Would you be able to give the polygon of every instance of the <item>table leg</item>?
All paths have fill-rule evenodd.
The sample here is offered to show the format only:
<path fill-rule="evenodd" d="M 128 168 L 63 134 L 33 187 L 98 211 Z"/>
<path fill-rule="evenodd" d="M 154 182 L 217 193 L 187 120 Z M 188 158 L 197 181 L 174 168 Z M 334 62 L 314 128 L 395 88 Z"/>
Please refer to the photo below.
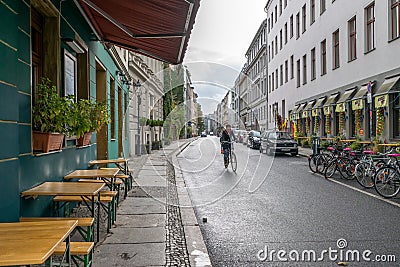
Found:
<path fill-rule="evenodd" d="M 99 223 L 100 225 L 100 192 L 98 193 L 97 202 L 97 243 L 99 242 L 99 238 L 100 228 Z M 93 201 L 92 203 L 94 203 L 94 198 Z"/>
<path fill-rule="evenodd" d="M 71 266 L 71 260 L 70 245 L 70 236 L 69 234 L 66 240 L 66 258 L 67 266 Z"/>

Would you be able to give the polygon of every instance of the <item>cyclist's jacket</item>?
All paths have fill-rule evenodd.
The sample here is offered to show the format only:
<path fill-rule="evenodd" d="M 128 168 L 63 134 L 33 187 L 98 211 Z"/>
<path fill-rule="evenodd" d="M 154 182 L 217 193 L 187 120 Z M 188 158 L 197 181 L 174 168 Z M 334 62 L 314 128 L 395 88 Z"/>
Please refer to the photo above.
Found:
<path fill-rule="evenodd" d="M 224 130 L 221 135 L 220 140 L 221 144 L 225 147 L 229 147 L 230 149 L 231 144 L 225 143 L 221 143 L 225 141 L 230 142 L 236 138 L 234 137 L 232 131 L 230 135 L 226 130 Z"/>

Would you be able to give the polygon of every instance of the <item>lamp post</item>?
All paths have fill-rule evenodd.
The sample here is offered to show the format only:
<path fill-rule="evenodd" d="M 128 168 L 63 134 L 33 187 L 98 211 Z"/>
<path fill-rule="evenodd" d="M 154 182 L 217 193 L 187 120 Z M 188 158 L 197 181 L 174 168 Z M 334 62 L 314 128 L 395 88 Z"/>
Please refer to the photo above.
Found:
<path fill-rule="evenodd" d="M 141 154 L 141 139 L 140 122 L 140 114 L 141 96 L 141 86 L 142 86 L 139 80 L 132 85 L 137 88 L 136 92 L 138 101 L 137 100 L 138 104 L 138 122 L 137 120 L 138 126 L 138 130 L 137 128 L 138 134 L 138 140 L 136 153 L 139 157 Z"/>

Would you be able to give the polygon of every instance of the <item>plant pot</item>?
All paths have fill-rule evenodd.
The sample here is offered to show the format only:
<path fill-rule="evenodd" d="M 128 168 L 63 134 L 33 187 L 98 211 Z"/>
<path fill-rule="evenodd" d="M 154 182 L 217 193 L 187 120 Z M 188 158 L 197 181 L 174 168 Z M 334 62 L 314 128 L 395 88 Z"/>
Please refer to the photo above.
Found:
<path fill-rule="evenodd" d="M 33 150 L 36 151 L 40 151 L 46 153 L 51 152 L 49 151 L 61 150 L 63 145 L 64 135 L 65 134 L 55 133 L 46 133 L 35 131 L 33 133 Z"/>
<path fill-rule="evenodd" d="M 90 145 L 92 136 L 92 132 L 87 132 L 89 133 L 85 133 L 84 135 L 77 139 L 77 146 L 85 146 Z"/>

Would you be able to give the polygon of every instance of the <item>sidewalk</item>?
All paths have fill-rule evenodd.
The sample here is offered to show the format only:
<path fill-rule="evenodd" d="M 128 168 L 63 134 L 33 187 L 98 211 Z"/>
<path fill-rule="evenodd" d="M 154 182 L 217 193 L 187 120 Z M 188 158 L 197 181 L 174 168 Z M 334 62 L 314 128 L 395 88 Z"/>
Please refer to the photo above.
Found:
<path fill-rule="evenodd" d="M 304 157 L 308 157 L 313 154 L 313 152 L 311 148 L 304 148 L 299 146 L 298 149 L 298 151 L 299 155 Z"/>
<path fill-rule="evenodd" d="M 210 266 L 208 255 L 187 191 L 184 187 L 184 180 L 179 171 L 174 169 L 176 155 L 195 139 L 180 140 L 160 150 L 151 152 L 153 154 L 132 158 L 130 167 L 134 175 L 134 184 L 126 199 L 118 206 L 116 223 L 111 232 L 95 249 L 93 267 L 122 266 Z M 179 204 L 186 207 L 180 209 Z"/>

